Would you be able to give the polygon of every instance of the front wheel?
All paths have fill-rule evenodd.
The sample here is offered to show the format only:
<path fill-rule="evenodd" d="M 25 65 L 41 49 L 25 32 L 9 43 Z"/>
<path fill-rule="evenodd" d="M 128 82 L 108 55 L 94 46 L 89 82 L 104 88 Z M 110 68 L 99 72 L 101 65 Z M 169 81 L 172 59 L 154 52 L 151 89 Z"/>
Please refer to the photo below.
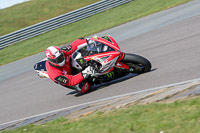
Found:
<path fill-rule="evenodd" d="M 149 72 L 151 69 L 151 65 L 150 61 L 143 57 L 138 55 L 133 54 L 125 53 L 125 55 L 123 59 L 122 58 L 122 62 L 129 66 L 130 68 L 130 72 L 133 71 L 131 72 L 136 73 L 140 74 L 142 73 Z"/>

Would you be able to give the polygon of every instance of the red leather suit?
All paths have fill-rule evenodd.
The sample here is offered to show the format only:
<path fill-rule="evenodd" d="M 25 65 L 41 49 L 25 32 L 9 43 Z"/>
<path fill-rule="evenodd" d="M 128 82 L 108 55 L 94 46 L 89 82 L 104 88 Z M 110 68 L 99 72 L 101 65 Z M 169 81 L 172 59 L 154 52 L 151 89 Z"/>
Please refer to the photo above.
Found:
<path fill-rule="evenodd" d="M 74 86 L 82 82 L 84 79 L 81 73 L 79 73 L 76 75 L 70 75 L 72 74 L 71 63 L 71 59 L 72 53 L 76 50 L 78 46 L 84 43 L 86 43 L 86 40 L 84 39 L 78 39 L 68 46 L 67 46 L 63 49 L 62 50 L 64 54 L 65 58 L 65 65 L 61 67 L 56 67 L 51 65 L 47 59 L 46 64 L 46 68 L 50 79 L 57 83 L 58 83 L 65 86 Z M 88 90 L 90 86 L 88 82 L 87 84 L 84 84 L 81 86 L 79 92 L 80 90 L 83 94 L 84 93 Z M 83 88 L 85 89 L 82 89 Z"/>

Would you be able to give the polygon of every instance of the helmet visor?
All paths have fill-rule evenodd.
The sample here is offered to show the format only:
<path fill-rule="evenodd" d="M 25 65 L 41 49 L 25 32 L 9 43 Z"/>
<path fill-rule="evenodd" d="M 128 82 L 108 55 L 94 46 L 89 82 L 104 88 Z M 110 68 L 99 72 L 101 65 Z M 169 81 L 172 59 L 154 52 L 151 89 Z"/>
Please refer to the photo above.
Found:
<path fill-rule="evenodd" d="M 54 59 L 48 59 L 49 61 L 55 64 L 58 64 L 64 61 L 65 58 L 64 57 L 63 52 L 61 55 Z"/>

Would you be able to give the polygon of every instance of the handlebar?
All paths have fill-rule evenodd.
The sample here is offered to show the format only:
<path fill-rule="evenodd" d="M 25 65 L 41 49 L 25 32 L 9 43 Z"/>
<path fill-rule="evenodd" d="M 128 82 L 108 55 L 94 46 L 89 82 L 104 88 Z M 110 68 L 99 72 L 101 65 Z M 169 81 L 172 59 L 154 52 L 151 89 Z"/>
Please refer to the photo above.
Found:
<path fill-rule="evenodd" d="M 93 67 L 96 73 L 97 72 L 100 70 L 100 69 L 102 65 L 98 62 L 95 60 L 90 60 L 89 62 L 88 60 L 88 65 Z"/>

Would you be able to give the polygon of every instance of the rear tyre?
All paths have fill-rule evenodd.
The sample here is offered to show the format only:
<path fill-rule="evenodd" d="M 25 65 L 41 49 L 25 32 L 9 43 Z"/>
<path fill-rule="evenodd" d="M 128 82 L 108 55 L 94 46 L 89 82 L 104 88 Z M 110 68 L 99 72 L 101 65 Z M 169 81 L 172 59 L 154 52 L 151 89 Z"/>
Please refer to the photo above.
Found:
<path fill-rule="evenodd" d="M 125 55 L 122 61 L 124 63 L 128 65 L 129 65 L 130 69 L 130 72 L 141 74 L 142 73 L 149 72 L 151 69 L 151 65 L 150 61 L 143 57 L 138 55 L 133 54 L 125 53 Z"/>

